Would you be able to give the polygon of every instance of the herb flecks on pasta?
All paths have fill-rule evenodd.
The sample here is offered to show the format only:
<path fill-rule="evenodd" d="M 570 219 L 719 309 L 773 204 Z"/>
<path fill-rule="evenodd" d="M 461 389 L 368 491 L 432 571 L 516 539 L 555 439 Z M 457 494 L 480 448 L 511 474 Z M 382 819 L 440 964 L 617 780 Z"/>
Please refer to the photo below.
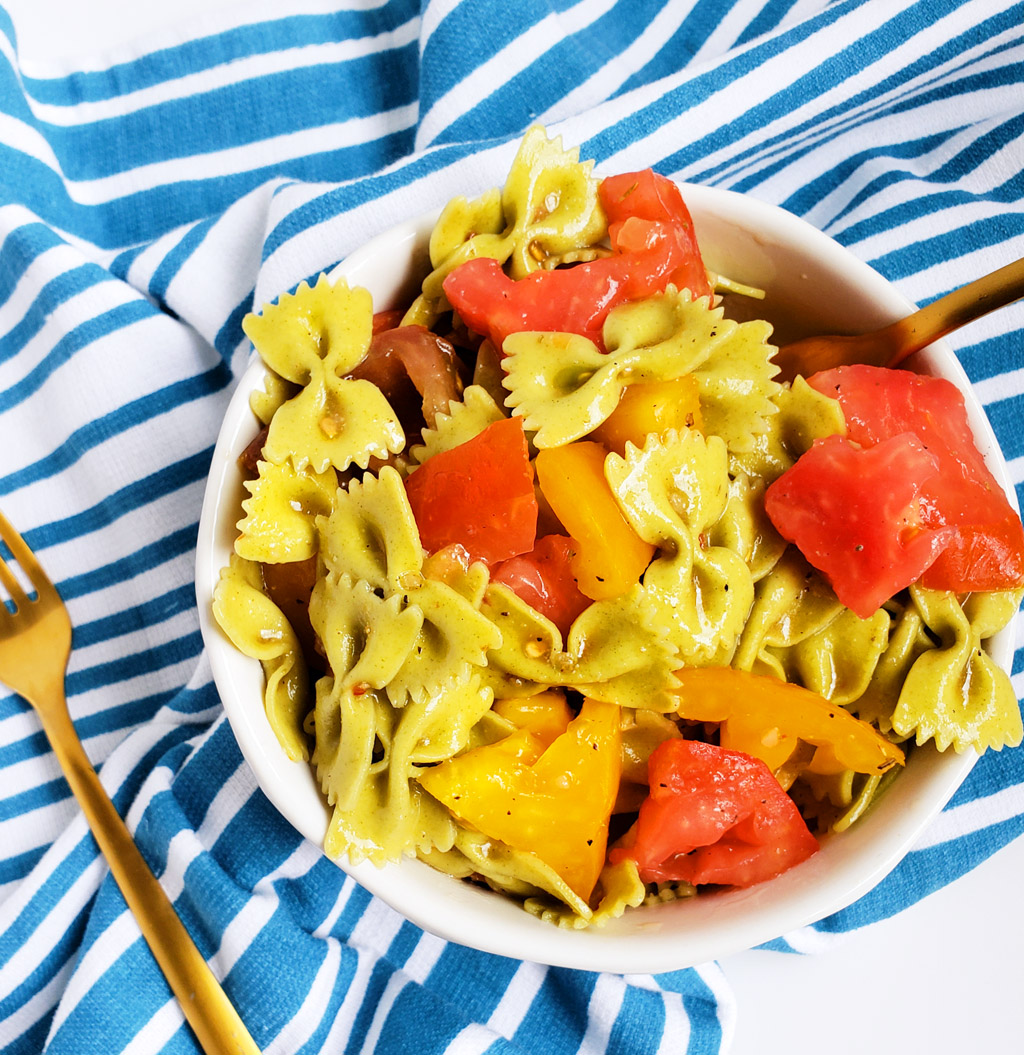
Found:
<path fill-rule="evenodd" d="M 488 588 L 483 610 L 500 632 L 501 643 L 488 654 L 489 669 L 522 685 L 540 688 L 566 684 L 591 698 L 624 706 L 669 711 L 673 705 L 674 670 L 678 667 L 677 651 L 666 629 L 657 623 L 657 614 L 640 585 L 620 597 L 592 604 L 573 622 L 565 644 L 557 627 L 505 586 L 496 583 Z"/>
<path fill-rule="evenodd" d="M 518 279 L 546 265 L 598 245 L 606 234 L 606 220 L 597 195 L 598 181 L 592 174 L 593 162 L 579 162 L 579 148 L 564 149 L 559 138 L 550 141 L 541 126 L 534 126 L 524 135 L 502 191 L 493 189 L 471 201 L 459 196 L 446 205 L 433 230 L 429 247 L 432 270 L 422 283 L 422 292 L 402 321 L 430 326 L 449 306 L 442 290 L 443 279 L 458 265 L 470 259 L 486 257 L 507 265 L 511 276 Z"/>
<path fill-rule="evenodd" d="M 731 450 L 733 473 L 742 472 L 761 481 L 761 489 L 792 466 L 800 456 L 810 449 L 814 441 L 832 435 L 845 435 L 846 428 L 843 414 L 838 402 L 812 389 L 802 377 L 798 377 L 789 385 L 776 387 L 771 398 L 778 412 L 767 417 L 767 430 L 755 435 L 753 445 L 740 451 Z"/>
<path fill-rule="evenodd" d="M 332 572 L 345 575 L 356 581 L 365 580 L 375 589 L 393 592 L 401 590 L 404 582 L 414 583 L 418 581 L 424 558 L 417 527 L 398 470 L 385 466 L 376 477 L 368 473 L 361 481 L 352 481 L 347 488 L 337 493 L 330 517 L 319 524 L 322 537 L 321 551 L 326 568 Z"/>
<path fill-rule="evenodd" d="M 1021 594 L 1012 592 L 1001 599 L 995 598 L 965 611 L 954 594 L 928 590 L 915 586 L 910 588 L 912 602 L 928 631 L 939 641 L 937 646 L 922 653 L 909 668 L 891 719 L 893 731 L 901 737 L 915 736 L 918 745 L 932 738 L 941 751 L 951 745 L 958 751 L 1020 745 L 1022 737 L 1021 717 L 1015 693 L 1006 674 L 981 647 L 983 638 L 989 637 L 1000 624 L 989 616 L 1017 611 Z"/>
<path fill-rule="evenodd" d="M 768 573 L 756 583 L 754 599 L 732 662 L 733 667 L 755 673 L 771 673 L 781 677 L 783 673 L 776 659 L 769 650 L 771 646 L 786 647 L 827 626 L 842 611 L 842 607 L 822 576 L 808 564 L 795 548 L 789 547 Z"/>
<path fill-rule="evenodd" d="M 598 199 L 598 180 L 592 176 L 593 162 L 579 162 L 579 147 L 564 149 L 560 137 L 549 140 L 541 126 L 533 126 L 525 135 L 502 190 L 502 203 L 512 245 L 509 261 L 509 274 L 516 280 L 540 267 L 551 258 L 558 258 L 579 248 L 593 246 L 601 240 L 606 230 L 606 221 Z"/>
<path fill-rule="evenodd" d="M 292 761 L 308 760 L 309 752 L 302 722 L 310 706 L 308 673 L 297 636 L 283 613 L 265 594 L 259 565 L 233 554 L 228 567 L 223 569 L 213 595 L 213 615 L 240 653 L 260 661 L 265 677 L 264 706 L 271 729 Z"/>
<path fill-rule="evenodd" d="M 372 329 L 372 298 L 363 288 L 350 288 L 343 280 L 333 284 L 322 274 L 314 287 L 302 281 L 294 294 L 282 293 L 276 304 L 265 304 L 259 314 L 248 314 L 243 321 L 243 329 L 267 367 L 286 380 L 298 385 L 308 385 L 317 366 L 323 362 L 340 376 L 354 368 L 366 354 Z"/>
<path fill-rule="evenodd" d="M 311 623 L 321 642 L 336 683 L 340 689 L 383 690 L 392 683 L 417 644 L 423 624 L 423 612 L 418 607 L 405 605 L 400 593 L 381 598 L 366 580 L 355 581 L 344 575 L 329 573 L 317 581 L 311 595 L 309 609 Z"/>
<path fill-rule="evenodd" d="M 644 574 L 643 591 L 657 610 L 657 623 L 672 628 L 670 636 L 683 663 L 728 663 L 753 601 L 754 587 L 750 572 L 742 557 L 726 547 L 706 545 L 706 532 L 722 516 L 729 499 L 728 455 L 725 442 L 718 436 L 705 437 L 694 429 L 682 433 L 670 432 L 665 437 L 649 436 L 642 450 L 628 444 L 624 458 L 609 454 L 605 472 L 629 522 L 640 537 L 658 548 L 659 554 Z"/>
<path fill-rule="evenodd" d="M 235 543 L 235 552 L 245 559 L 263 563 L 285 563 L 307 560 L 318 551 L 318 538 L 315 520 L 317 516 L 330 514 L 338 485 L 336 473 L 331 467 L 321 473 L 298 471 L 287 461 L 277 465 L 270 462 L 258 461 L 258 478 L 244 483 L 251 496 L 241 502 L 245 517 L 237 524 L 239 535 Z"/>
<path fill-rule="evenodd" d="M 397 471 L 385 465 L 377 477 L 367 476 L 338 495 L 333 512 L 323 523 L 323 560 L 330 573 L 314 589 L 315 609 L 311 605 L 311 616 L 325 620 L 333 616 L 352 631 L 338 631 L 344 644 L 338 660 L 354 651 L 357 638 L 369 643 L 373 637 L 380 641 L 379 654 L 388 663 L 386 680 L 371 686 L 384 690 L 394 706 L 402 706 L 410 699 L 421 700 L 453 677 L 465 681 L 473 667 L 484 667 L 488 650 L 498 646 L 501 634 L 466 595 L 446 582 L 424 576 L 424 554 L 405 490 Z M 329 656 L 333 644 L 324 639 Z M 336 676 L 342 672 L 332 664 Z"/>
<path fill-rule="evenodd" d="M 289 459 L 298 471 L 308 466 L 320 474 L 330 466 L 342 472 L 354 463 L 365 470 L 371 457 L 384 459 L 403 450 L 406 437 L 396 414 L 378 387 L 369 381 L 345 377 L 366 357 L 372 333 L 372 302 L 367 290 L 350 288 L 342 280 L 332 285 L 322 275 L 314 288 L 302 283 L 295 294 L 283 294 L 276 305 L 265 305 L 261 314 L 247 316 L 242 326 L 267 366 L 284 380 L 300 386 L 299 392 L 280 405 L 273 415 L 263 452 L 266 459 L 277 465 Z"/>
<path fill-rule="evenodd" d="M 737 323 L 724 318 L 721 308 L 709 310 L 704 300 L 692 301 L 688 291 L 669 289 L 667 293 L 614 308 L 604 324 L 603 337 L 608 352 L 602 352 L 587 338 L 571 334 L 526 332 L 513 334 L 505 339 L 507 406 L 524 419 L 525 428 L 536 432 L 535 442 L 539 448 L 565 445 L 594 431 L 613 413 L 628 385 L 673 380 L 691 373 L 697 378 L 706 431 L 722 437 L 731 450 L 749 451 L 756 436 L 767 432 L 769 419 L 778 412 L 771 399 L 780 387 L 771 379 L 777 371 L 770 360 L 775 348 L 767 343 L 771 328 L 759 322 Z"/>
<path fill-rule="evenodd" d="M 874 669 L 888 642 L 890 630 L 890 618 L 882 608 L 867 620 L 862 620 L 847 609 L 842 609 L 836 617 L 815 631 L 787 645 L 767 645 L 761 658 L 774 657 L 785 680 L 803 685 L 833 702 L 846 705 L 858 699 L 866 689 Z"/>
<path fill-rule="evenodd" d="M 442 582 L 425 578 L 420 586 L 403 591 L 403 603 L 423 612 L 423 626 L 404 662 L 387 687 L 388 696 L 396 706 L 403 705 L 406 699 L 421 700 L 426 698 L 454 674 L 460 681 L 468 677 L 474 668 L 486 666 L 488 651 L 499 643 L 500 635 L 495 626 L 456 590 Z"/>
<path fill-rule="evenodd" d="M 366 859 L 378 865 L 421 851 L 451 849 L 457 829 L 449 813 L 417 784 L 416 750 L 422 739 L 429 736 L 433 722 L 427 701 L 402 709 L 393 708 L 382 694 L 371 691 L 339 690 L 329 676 L 317 682 L 314 763 L 319 781 L 332 811 L 325 847 L 329 856 L 346 856 L 354 864 Z M 459 708 L 464 693 L 473 691 L 472 685 L 459 685 L 453 690 L 459 698 L 445 701 L 451 710 Z M 477 700 L 484 709 L 491 704 L 489 695 Z"/>

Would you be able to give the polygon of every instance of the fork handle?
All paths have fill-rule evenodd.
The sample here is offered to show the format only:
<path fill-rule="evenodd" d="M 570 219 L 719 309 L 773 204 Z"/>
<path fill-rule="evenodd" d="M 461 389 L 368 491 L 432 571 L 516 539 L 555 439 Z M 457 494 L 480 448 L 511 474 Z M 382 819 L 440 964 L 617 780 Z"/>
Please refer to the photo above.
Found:
<path fill-rule="evenodd" d="M 55 688 L 49 691 L 59 693 L 61 706 L 55 701 L 38 709 L 47 736 L 69 784 L 83 810 L 93 834 L 132 913 L 206 1055 L 259 1055 L 259 1049 L 176 913 L 165 892 L 150 869 L 100 781 L 83 748 L 63 700 L 63 689 Z"/>
<path fill-rule="evenodd" d="M 909 356 L 960 327 L 977 319 L 1024 296 L 1024 258 L 1017 260 L 950 292 L 888 327 L 888 336 L 891 341 L 893 354 L 887 365 L 894 366 Z"/>

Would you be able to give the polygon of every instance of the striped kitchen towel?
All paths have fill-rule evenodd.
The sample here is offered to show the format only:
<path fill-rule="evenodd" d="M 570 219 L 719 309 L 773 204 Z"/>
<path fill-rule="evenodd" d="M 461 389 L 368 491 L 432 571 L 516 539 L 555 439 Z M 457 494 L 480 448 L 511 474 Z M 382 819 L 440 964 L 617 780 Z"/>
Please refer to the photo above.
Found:
<path fill-rule="evenodd" d="M 522 129 L 539 119 L 610 173 L 650 166 L 680 179 L 736 189 L 790 209 L 833 236 L 921 302 L 1024 252 L 1024 4 L 1005 0 L 492 0 L 251 0 L 214 7 L 176 33 L 66 68 L 20 63 L 14 25 L 0 6 L 0 505 L 37 551 L 67 600 L 76 631 L 67 687 L 76 724 L 107 788 L 263 1050 L 269 1053 L 722 1053 L 729 1049 L 735 1006 L 716 965 L 645 978 L 552 969 L 469 951 L 424 934 L 368 895 L 289 827 L 257 789 L 224 718 L 203 654 L 193 591 L 194 548 L 203 487 L 221 415 L 250 350 L 239 323 L 249 309 L 309 279 L 394 222 L 502 181 Z M 198 1050 L 99 856 L 29 707 L 0 691 L 0 1054 L 104 1055 Z M 877 890 L 835 917 L 779 941 L 779 947 L 807 949 L 919 900 L 1024 831 L 1024 750 L 987 754 L 920 844 Z M 1024 475 L 1024 309 L 1012 308 L 953 339 L 1007 456 L 1019 493 Z M 1021 695 L 1021 651 L 1013 675 Z"/>

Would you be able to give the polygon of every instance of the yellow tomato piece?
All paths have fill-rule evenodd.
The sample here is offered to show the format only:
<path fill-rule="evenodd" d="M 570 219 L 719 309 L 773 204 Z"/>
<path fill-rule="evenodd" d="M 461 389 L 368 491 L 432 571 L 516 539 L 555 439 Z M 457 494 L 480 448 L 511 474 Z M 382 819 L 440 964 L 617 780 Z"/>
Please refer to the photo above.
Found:
<path fill-rule="evenodd" d="M 616 798 L 620 776 L 619 709 L 617 705 L 586 699 L 580 712 L 546 749 L 538 736 L 523 728 L 497 743 L 474 748 L 420 774 L 421 785 L 463 822 L 517 850 L 533 853 L 553 870 L 581 899 L 588 900 L 604 865 L 610 815 Z"/>
<path fill-rule="evenodd" d="M 457 583 L 463 581 L 469 570 L 471 561 L 468 551 L 460 543 L 452 543 L 429 555 L 423 561 L 422 572 L 423 576 L 456 588 Z"/>
<path fill-rule="evenodd" d="M 621 595 L 638 581 L 654 555 L 655 547 L 642 540 L 625 519 L 604 474 L 604 463 L 608 452 L 601 444 L 591 441 L 580 441 L 569 445 L 541 450 L 536 457 L 535 467 L 541 491 L 562 525 L 579 547 L 570 566 L 582 593 L 593 600 L 609 599 Z"/>
<path fill-rule="evenodd" d="M 558 736 L 564 733 L 573 716 L 563 693 L 554 691 L 546 691 L 530 697 L 499 699 L 493 705 L 492 710 L 515 726 L 533 733 L 545 746 L 549 746 Z"/>
<path fill-rule="evenodd" d="M 775 772 L 788 761 L 802 741 L 816 746 L 815 759 L 823 772 L 852 771 L 876 775 L 904 762 L 904 752 L 869 725 L 820 695 L 796 685 L 734 669 L 721 667 L 686 669 L 676 672 L 680 682 L 678 715 L 691 720 L 722 722 L 721 745 L 759 757 Z M 811 771 L 819 771 L 812 760 Z"/>
<path fill-rule="evenodd" d="M 823 744 L 816 748 L 813 756 L 806 767 L 809 772 L 824 776 L 837 775 L 843 772 L 848 768 L 842 764 L 831 745 Z"/>
<path fill-rule="evenodd" d="M 723 748 L 742 751 L 760 758 L 776 775 L 792 757 L 799 744 L 799 738 L 781 727 L 781 723 L 760 709 L 753 709 L 743 713 L 732 712 L 728 720 L 723 722 L 720 732 L 720 744 Z"/>
<path fill-rule="evenodd" d="M 688 428 L 702 429 L 703 425 L 699 399 L 699 384 L 695 376 L 688 374 L 673 380 L 640 383 L 626 387 L 615 410 L 590 436 L 621 456 L 624 452 L 626 441 L 642 448 L 646 436 L 653 433 L 660 435 L 671 429 L 681 432 Z"/>

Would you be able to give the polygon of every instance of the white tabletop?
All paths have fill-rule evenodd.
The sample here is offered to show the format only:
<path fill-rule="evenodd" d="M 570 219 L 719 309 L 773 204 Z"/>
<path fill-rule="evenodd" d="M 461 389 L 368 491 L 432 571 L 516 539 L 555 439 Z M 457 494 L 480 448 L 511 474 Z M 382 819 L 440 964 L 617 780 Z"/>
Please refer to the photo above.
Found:
<path fill-rule="evenodd" d="M 895 1050 L 933 1055 L 1001 1055 L 1024 1050 L 1019 1006 L 1024 985 L 1024 898 L 1020 897 L 1024 868 L 1024 839 L 1018 839 L 961 879 L 939 891 L 898 916 L 837 939 L 836 947 L 810 956 L 786 956 L 754 950 L 724 959 L 721 964 L 739 1002 L 737 1032 L 731 1055 L 833 1055 Z"/>
<path fill-rule="evenodd" d="M 995 1054 L 1024 1050 L 1020 1025 L 1020 1003 L 1024 985 L 1024 839 L 1019 839 L 966 876 L 893 919 L 840 938 L 832 949 L 807 956 L 788 956 L 754 950 L 724 959 L 721 964 L 739 1007 L 731 1055 L 841 1055 L 894 1049 L 938 1055 Z M 238 0 L 177 0 L 172 7 L 149 0 L 1 0 L 16 26 L 22 63 L 84 57 L 128 43 L 170 23 L 236 4 Z"/>

